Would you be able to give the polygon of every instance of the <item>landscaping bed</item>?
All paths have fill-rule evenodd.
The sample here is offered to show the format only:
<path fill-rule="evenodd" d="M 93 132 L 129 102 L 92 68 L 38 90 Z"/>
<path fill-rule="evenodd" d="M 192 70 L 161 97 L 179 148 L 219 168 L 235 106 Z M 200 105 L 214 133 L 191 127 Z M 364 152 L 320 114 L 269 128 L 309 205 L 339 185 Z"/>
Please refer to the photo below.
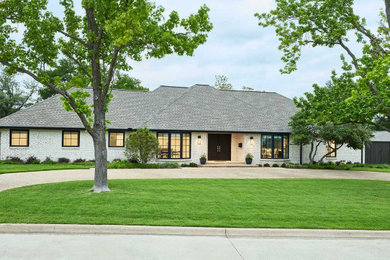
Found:
<path fill-rule="evenodd" d="M 332 162 L 322 162 L 324 163 L 306 164 L 301 165 L 299 164 L 286 163 L 280 164 L 275 163 L 273 164 L 266 163 L 264 164 L 260 164 L 259 167 L 280 167 L 284 168 L 305 169 L 321 169 L 342 170 L 363 171 L 386 172 L 390 172 L 390 164 L 368 164 L 352 163 L 336 162 L 338 163 Z"/>
<path fill-rule="evenodd" d="M 248 179 L 244 180 L 228 179 L 156 179 L 152 180 L 109 180 L 110 192 L 97 194 L 88 191 L 94 183 L 90 181 L 79 181 L 28 186 L 0 192 L 0 223 L 56 223 L 134 225 L 199 226 L 218 227 L 289 228 L 359 229 L 390 230 L 390 182 L 365 180 L 305 179 Z"/>

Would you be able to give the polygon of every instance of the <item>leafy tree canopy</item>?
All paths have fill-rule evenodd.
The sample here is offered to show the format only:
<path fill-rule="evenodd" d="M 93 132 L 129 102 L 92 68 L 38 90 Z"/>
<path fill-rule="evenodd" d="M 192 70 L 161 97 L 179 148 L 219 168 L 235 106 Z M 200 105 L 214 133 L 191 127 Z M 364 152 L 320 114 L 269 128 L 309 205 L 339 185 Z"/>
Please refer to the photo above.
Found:
<path fill-rule="evenodd" d="M 126 74 L 122 74 L 118 72 L 116 75 L 116 78 L 113 83 L 112 88 L 116 89 L 135 90 L 145 91 L 149 91 L 149 89 L 142 86 L 140 80 L 133 77 L 131 77 Z"/>
<path fill-rule="evenodd" d="M 215 78 L 216 80 L 214 84 L 215 88 L 223 90 L 232 90 L 233 88 L 232 84 L 228 82 L 228 80 L 227 76 L 223 75 L 215 75 Z"/>
<path fill-rule="evenodd" d="M 279 48 L 283 53 L 282 59 L 285 63 L 285 67 L 281 71 L 285 73 L 290 73 L 297 69 L 297 63 L 300 58 L 304 46 L 319 47 L 340 47 L 348 57 L 341 55 L 343 72 L 340 76 L 333 73 L 331 80 L 332 89 L 325 88 L 321 90 L 319 86 L 314 86 L 314 95 L 306 95 L 307 99 L 315 98 L 322 99 L 323 103 L 316 103 L 322 107 L 326 102 L 330 103 L 323 117 L 329 117 L 330 112 L 335 116 L 341 116 L 337 120 L 344 122 L 367 123 L 372 124 L 376 122 L 378 117 L 390 118 L 390 76 L 388 72 L 390 68 L 390 1 L 384 1 L 385 10 L 380 12 L 380 24 L 373 32 L 366 26 L 366 20 L 355 13 L 353 0 L 335 0 L 331 1 L 311 0 L 276 0 L 276 8 L 268 13 L 256 14 L 259 19 L 259 25 L 265 27 L 273 26 L 280 42 Z M 360 51 L 355 52 L 351 45 L 352 41 L 360 47 Z M 337 97 L 338 103 L 332 101 L 329 97 Z M 319 97 L 319 92 L 327 92 L 324 97 Z M 390 128 L 384 125 L 386 130 L 390 131 Z"/>
<path fill-rule="evenodd" d="M 34 103 L 33 96 L 36 90 L 37 85 L 32 83 L 26 83 L 22 86 L 16 81 L 13 75 L 10 75 L 2 71 L 0 75 L 0 118 L 7 116 L 19 110 L 24 107 L 26 107 Z"/>

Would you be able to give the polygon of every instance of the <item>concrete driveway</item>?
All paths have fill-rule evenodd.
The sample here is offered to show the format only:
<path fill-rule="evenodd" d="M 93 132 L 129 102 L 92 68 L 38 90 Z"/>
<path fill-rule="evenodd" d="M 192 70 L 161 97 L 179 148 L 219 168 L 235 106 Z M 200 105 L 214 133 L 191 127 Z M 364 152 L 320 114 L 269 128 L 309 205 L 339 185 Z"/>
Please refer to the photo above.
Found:
<path fill-rule="evenodd" d="M 108 179 L 145 179 L 168 178 L 222 178 L 245 179 L 260 179 L 283 178 L 322 178 L 345 179 L 385 180 L 390 182 L 390 173 L 349 171 L 333 170 L 290 169 L 284 168 L 260 168 L 255 167 L 247 168 L 200 168 L 163 169 L 108 169 Z M 0 191 L 17 187 L 29 185 L 77 180 L 93 180 L 94 171 L 91 169 L 79 169 L 77 170 L 65 170 L 53 171 L 31 172 L 18 173 L 0 174 Z"/>

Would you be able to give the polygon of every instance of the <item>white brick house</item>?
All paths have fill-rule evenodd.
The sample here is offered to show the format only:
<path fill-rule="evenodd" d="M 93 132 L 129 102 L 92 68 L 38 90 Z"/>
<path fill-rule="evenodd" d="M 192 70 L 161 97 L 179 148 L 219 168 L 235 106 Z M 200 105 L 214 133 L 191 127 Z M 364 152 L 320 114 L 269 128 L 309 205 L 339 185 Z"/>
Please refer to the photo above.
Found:
<path fill-rule="evenodd" d="M 228 161 L 243 163 L 248 152 L 254 155 L 253 163 L 281 163 L 285 162 L 300 163 L 307 163 L 309 147 L 301 147 L 290 144 L 290 129 L 288 125 L 290 118 L 297 110 L 292 100 L 273 92 L 243 91 L 234 91 L 218 90 L 207 85 L 197 85 L 190 87 L 178 87 L 162 86 L 151 92 L 114 90 L 114 98 L 110 104 L 107 119 L 111 121 L 107 135 L 108 161 L 119 158 L 124 159 L 124 140 L 131 131 L 146 126 L 157 135 L 162 153 L 154 160 L 158 161 L 199 162 L 200 156 L 205 153 L 209 161 Z M 0 120 L 0 159 L 4 160 L 8 157 L 16 156 L 25 159 L 32 155 L 43 161 L 47 156 L 54 160 L 63 157 L 73 160 L 80 158 L 90 160 L 94 158 L 92 139 L 84 129 L 75 112 L 66 112 L 62 107 L 61 98 L 57 95 L 53 97 L 22 110 Z M 334 157 L 327 157 L 327 161 L 340 161 L 365 162 L 364 151 L 341 148 Z M 389 142 L 390 138 L 389 133 L 378 133 L 374 140 Z M 320 146 L 317 159 L 326 153 L 326 146 Z"/>

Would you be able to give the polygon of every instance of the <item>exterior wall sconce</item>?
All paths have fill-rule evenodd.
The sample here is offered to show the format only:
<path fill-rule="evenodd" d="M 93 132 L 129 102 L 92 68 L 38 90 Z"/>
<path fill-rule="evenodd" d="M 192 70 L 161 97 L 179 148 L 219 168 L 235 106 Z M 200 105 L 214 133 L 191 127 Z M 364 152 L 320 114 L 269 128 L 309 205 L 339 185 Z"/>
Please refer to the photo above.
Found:
<path fill-rule="evenodd" d="M 199 137 L 198 135 L 197 144 L 200 145 L 201 145 L 202 140 L 200 135 Z"/>
<path fill-rule="evenodd" d="M 254 139 L 252 135 L 250 138 L 250 145 L 254 145 Z"/>

